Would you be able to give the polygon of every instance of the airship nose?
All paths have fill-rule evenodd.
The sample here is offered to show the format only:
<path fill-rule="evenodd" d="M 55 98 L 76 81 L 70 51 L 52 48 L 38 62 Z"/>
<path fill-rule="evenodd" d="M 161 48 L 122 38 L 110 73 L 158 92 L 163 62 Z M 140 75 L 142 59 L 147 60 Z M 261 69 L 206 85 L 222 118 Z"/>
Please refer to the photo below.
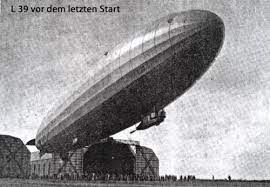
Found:
<path fill-rule="evenodd" d="M 219 52 L 223 43 L 224 39 L 224 31 L 225 29 L 224 24 L 221 18 L 215 14 L 209 11 L 201 10 L 191 10 L 189 11 L 172 14 L 159 23 L 161 23 L 160 29 L 166 25 L 167 25 L 168 29 L 168 33 L 167 40 L 170 41 L 169 46 L 170 46 L 169 50 L 170 56 L 173 56 L 173 60 L 179 65 L 175 68 L 181 69 L 181 75 L 186 74 L 188 77 L 185 79 L 190 80 L 185 82 L 193 82 L 201 76 L 210 66 Z M 158 36 L 154 39 L 159 42 L 159 38 L 163 38 Z"/>
<path fill-rule="evenodd" d="M 190 10 L 190 15 L 186 18 L 189 19 L 190 23 L 197 22 L 199 27 L 204 28 L 208 28 L 206 29 L 210 31 L 215 33 L 212 34 L 217 34 L 214 32 L 220 32 L 223 41 L 225 27 L 223 21 L 219 16 L 212 12 L 204 10 L 192 10 L 191 12 Z"/>
<path fill-rule="evenodd" d="M 200 36 L 200 41 L 197 41 L 198 43 L 203 45 L 208 44 L 208 46 L 203 46 L 209 48 L 215 51 L 211 51 L 217 55 L 222 46 L 224 39 L 225 27 L 223 21 L 219 16 L 212 12 L 204 10 L 192 10 L 187 13 L 186 18 L 189 26 L 195 25 L 193 27 L 194 32 L 198 32 Z"/>
<path fill-rule="evenodd" d="M 212 12 L 205 10 L 189 10 L 191 11 L 184 12 L 185 16 L 181 16 L 183 20 L 183 22 L 196 23 L 201 23 L 216 26 L 223 26 L 223 22 L 221 18 L 219 16 Z"/>
<path fill-rule="evenodd" d="M 223 22 L 221 18 L 215 14 L 209 11 L 203 10 L 191 10 L 188 11 L 177 13 L 172 14 L 159 20 L 152 27 L 155 29 L 148 29 L 150 30 L 154 30 L 154 32 L 151 32 L 154 38 L 154 42 L 152 45 L 158 46 L 156 45 L 162 44 L 165 50 L 168 46 L 165 45 L 166 41 L 170 41 L 170 44 L 167 45 L 171 46 L 181 44 L 181 46 L 179 49 L 188 45 L 195 42 L 199 42 L 201 40 L 210 40 L 213 42 L 219 43 L 219 47 L 222 44 L 224 36 L 224 26 Z M 147 44 L 144 43 L 144 48 L 147 48 Z M 151 33 L 150 36 L 151 39 Z"/>
<path fill-rule="evenodd" d="M 215 30 L 216 30 L 222 33 L 222 37 L 224 34 L 224 24 L 221 18 L 215 14 L 209 11 L 203 10 L 191 10 L 189 11 L 172 14 L 167 18 L 167 23 L 169 26 L 170 33 L 171 37 L 185 33 L 185 37 L 186 36 L 205 30 L 207 30 L 211 32 L 215 32 Z"/>
<path fill-rule="evenodd" d="M 199 24 L 205 24 L 215 26 L 223 26 L 223 22 L 221 18 L 219 16 L 212 12 L 205 10 L 189 10 L 191 11 L 183 12 L 184 16 L 182 16 L 180 12 L 179 16 L 185 24 L 185 22 L 192 24 L 196 23 Z"/>
<path fill-rule="evenodd" d="M 225 28 L 222 19 L 217 15 L 209 11 L 203 10 L 192 10 L 184 12 L 173 14 L 168 18 L 169 28 L 169 32 L 170 38 L 180 38 L 182 45 L 192 45 L 197 44 L 200 49 L 200 53 L 207 58 L 207 56 L 212 55 L 216 56 L 221 48 L 224 38 L 224 32 Z M 177 44 L 179 40 L 175 40 Z M 190 42 L 184 42 L 188 40 Z"/>

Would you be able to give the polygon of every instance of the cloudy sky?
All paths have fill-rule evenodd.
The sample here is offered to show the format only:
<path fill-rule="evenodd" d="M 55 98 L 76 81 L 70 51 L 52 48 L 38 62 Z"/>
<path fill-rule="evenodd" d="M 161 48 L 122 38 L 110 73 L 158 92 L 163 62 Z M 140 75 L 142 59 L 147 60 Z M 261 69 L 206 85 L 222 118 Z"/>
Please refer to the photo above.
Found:
<path fill-rule="evenodd" d="M 34 137 L 42 120 L 53 106 L 62 101 L 94 73 L 97 60 L 107 51 L 152 21 L 171 13 L 191 9 L 202 9 L 209 10 L 219 15 L 225 23 L 225 41 L 222 49 L 214 64 L 204 76 L 186 93 L 166 108 L 167 118 L 160 126 L 137 132 L 131 135 L 129 129 L 119 133 L 114 137 L 128 139 L 139 140 L 141 144 L 153 148 L 160 160 L 160 173 L 183 175 L 192 174 L 202 178 L 210 178 L 213 174 L 217 178 L 226 178 L 229 174 L 234 178 L 257 179 L 270 179 L 270 60 L 269 55 L 270 47 L 269 3 L 265 0 L 203 0 L 199 1 L 189 0 L 160 1 L 156 0 L 133 0 L 113 1 L 108 0 L 98 1 L 85 1 L 87 6 L 104 4 L 121 6 L 121 13 L 112 14 L 60 13 L 10 13 L 10 5 L 18 6 L 22 4 L 27 4 L 33 6 L 47 6 L 51 4 L 58 6 L 68 5 L 68 1 L 61 0 L 49 1 L 11 1 L 2 0 L 2 6 L 0 18 L 0 134 L 9 134 L 20 138 L 25 142 Z M 83 5 L 83 1 L 77 1 L 71 5 Z"/>

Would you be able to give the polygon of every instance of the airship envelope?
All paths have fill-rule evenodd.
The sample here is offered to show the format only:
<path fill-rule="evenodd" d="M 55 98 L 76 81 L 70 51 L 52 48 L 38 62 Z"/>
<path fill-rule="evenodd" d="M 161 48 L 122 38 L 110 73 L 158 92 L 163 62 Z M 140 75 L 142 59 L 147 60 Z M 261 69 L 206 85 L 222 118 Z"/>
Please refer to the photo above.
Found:
<path fill-rule="evenodd" d="M 224 25 L 222 20 L 215 14 L 209 11 L 197 10 L 191 10 L 179 13 L 174 13 L 149 24 L 144 30 L 130 39 L 123 42 L 110 51 L 105 53 L 100 59 L 94 75 L 60 105 L 58 105 L 45 117 L 38 131 L 35 142 L 37 148 L 44 152 L 53 152 L 66 151 L 82 147 L 89 145 L 129 127 L 141 121 L 141 116 L 149 114 L 154 107 L 158 110 L 162 109 L 179 97 L 198 80 L 209 67 L 217 55 L 222 45 L 224 37 Z"/>

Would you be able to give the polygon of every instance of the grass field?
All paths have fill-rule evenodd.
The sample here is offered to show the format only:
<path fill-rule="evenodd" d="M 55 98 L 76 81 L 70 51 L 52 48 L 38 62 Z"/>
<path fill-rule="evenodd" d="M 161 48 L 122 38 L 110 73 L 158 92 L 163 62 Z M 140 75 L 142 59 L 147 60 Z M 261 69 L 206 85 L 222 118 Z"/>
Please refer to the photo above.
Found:
<path fill-rule="evenodd" d="M 238 187 L 263 187 L 270 186 L 270 181 L 236 181 L 214 180 L 216 181 L 208 180 L 185 181 L 167 182 L 149 182 L 151 181 L 143 182 L 131 182 L 119 181 L 115 182 L 107 181 L 102 182 L 102 181 L 95 182 L 87 181 L 64 181 L 42 180 L 34 180 L 14 179 L 0 179 L 0 186 L 3 187 L 43 187 L 52 186 L 59 187 L 63 186 L 90 187 L 118 187 L 131 186 L 135 187 L 150 186 L 155 186 L 159 187 L 172 186 L 201 187 L 225 187 L 229 186 Z"/>

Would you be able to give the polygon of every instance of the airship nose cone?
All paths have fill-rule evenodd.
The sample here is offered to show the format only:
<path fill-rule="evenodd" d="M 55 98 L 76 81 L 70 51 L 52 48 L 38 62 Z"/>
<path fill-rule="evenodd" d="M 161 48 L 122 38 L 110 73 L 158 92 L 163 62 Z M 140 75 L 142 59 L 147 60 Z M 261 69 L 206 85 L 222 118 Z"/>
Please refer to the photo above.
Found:
<path fill-rule="evenodd" d="M 190 24 L 205 24 L 217 26 L 224 26 L 223 23 L 222 19 L 219 16 L 212 12 L 205 10 L 192 10 L 188 11 L 179 13 L 172 14 L 172 18 L 175 17 L 178 22 Z"/>
<path fill-rule="evenodd" d="M 219 16 L 212 12 L 204 10 L 191 10 L 186 16 L 189 21 L 190 26 L 191 25 L 195 22 L 198 24 L 196 24 L 197 26 L 193 29 L 197 31 L 195 32 L 200 32 L 201 40 L 202 41 L 197 43 L 204 45 L 203 44 L 208 42 L 208 46 L 203 46 L 210 48 L 210 52 L 212 48 L 212 55 L 216 56 L 219 52 L 222 46 L 224 41 L 225 31 L 225 27 L 223 21 Z"/>
<path fill-rule="evenodd" d="M 185 33 L 189 34 L 190 33 L 195 33 L 199 32 L 203 30 L 207 30 L 213 32 L 217 32 L 214 30 L 217 30 L 222 33 L 222 38 L 224 34 L 224 24 L 221 18 L 217 15 L 209 11 L 203 10 L 191 10 L 189 11 L 172 14 L 167 18 L 167 22 L 169 25 L 169 29 L 172 33 L 174 29 L 179 32 L 177 34 Z"/>
<path fill-rule="evenodd" d="M 224 31 L 225 29 L 223 21 L 219 16 L 212 12 L 204 10 L 192 10 L 191 9 L 190 14 L 187 15 L 187 19 L 189 19 L 189 21 L 192 25 L 192 22 L 197 22 L 198 26 L 203 28 L 207 27 L 213 29 L 210 31 L 216 32 L 218 31 L 222 33 L 222 39 L 224 36 Z"/>
<path fill-rule="evenodd" d="M 184 12 L 176 13 L 170 15 L 159 22 L 159 31 L 164 27 L 168 27 L 168 33 L 167 40 L 169 40 L 172 47 L 175 53 L 180 50 L 186 49 L 185 54 L 186 52 L 187 56 L 181 56 L 184 60 L 185 57 L 189 58 L 188 53 L 190 57 L 200 56 L 201 59 L 196 58 L 198 62 L 197 64 L 202 63 L 206 65 L 210 65 L 220 50 L 224 40 L 224 32 L 225 28 L 222 19 L 217 15 L 209 11 L 203 10 L 192 10 Z M 158 41 L 159 37 L 154 38 Z M 180 63 L 182 60 L 179 60 Z"/>
<path fill-rule="evenodd" d="M 212 24 L 223 25 L 223 22 L 219 16 L 212 12 L 205 10 L 192 10 L 185 12 L 182 14 L 186 15 L 181 18 L 185 19 L 191 23 L 193 22 L 204 23 L 208 23 Z M 186 21 L 184 20 L 183 20 L 184 22 Z"/>

